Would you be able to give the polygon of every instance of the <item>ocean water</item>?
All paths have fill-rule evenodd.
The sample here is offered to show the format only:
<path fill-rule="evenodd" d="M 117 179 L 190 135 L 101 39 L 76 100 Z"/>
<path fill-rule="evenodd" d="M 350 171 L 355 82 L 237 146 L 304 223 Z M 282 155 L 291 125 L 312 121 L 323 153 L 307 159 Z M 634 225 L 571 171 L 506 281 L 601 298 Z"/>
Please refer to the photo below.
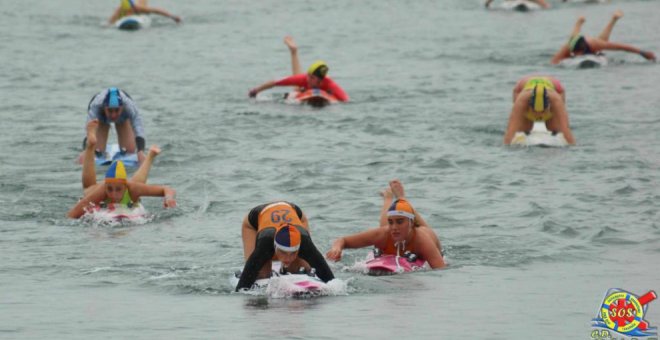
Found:
<path fill-rule="evenodd" d="M 660 228 L 658 221 L 660 68 L 633 54 L 609 52 L 610 66 L 601 69 L 575 70 L 551 67 L 548 60 L 566 39 L 578 15 L 586 15 L 585 34 L 597 35 L 618 7 L 625 11 L 610 39 L 660 53 L 659 1 L 613 1 L 598 5 L 552 2 L 554 9 L 526 14 L 484 9 L 481 1 L 280 1 L 150 1 L 184 18 L 181 25 L 155 16 L 151 28 L 137 32 L 121 32 L 103 25 L 115 2 L 28 0 L 2 3 L 0 26 L 0 275 L 0 339 L 215 338 L 223 339 L 454 338 L 524 339 L 589 338 L 591 322 L 609 288 L 621 288 L 639 295 L 659 288 Z M 393 177 L 403 180 L 409 198 L 441 238 L 450 266 L 444 270 L 389 277 L 370 277 L 348 270 L 370 250 L 347 250 L 342 261 L 331 266 L 344 287 L 332 295 L 308 299 L 284 299 L 233 293 L 228 278 L 243 265 L 240 221 L 253 206 L 280 198 L 299 204 L 308 216 L 316 245 L 324 253 L 335 238 L 376 226 L 381 202 L 379 193 Z M 91 96 L 110 85 L 125 89 L 136 100 L 147 129 L 147 144 L 159 144 L 163 150 L 151 172 L 149 183 L 169 185 L 177 190 L 178 209 L 163 210 L 159 199 L 144 199 L 150 218 L 140 224 L 114 226 L 65 219 L 65 213 L 81 195 L 80 167 L 74 163 L 81 146 L 87 104 Z M 567 89 L 567 105 L 577 146 L 568 148 L 512 148 L 501 145 L 511 105 L 511 88 L 520 77 L 535 73 L 555 75 Z M 318 58 L 328 62 L 331 76 L 350 94 L 352 102 L 321 109 L 284 105 L 278 99 L 287 89 L 269 90 L 257 101 L 247 99 L 248 88 L 290 74 L 289 54 L 281 39 L 288 34 L 296 39 L 303 68 Z M 655 327 L 660 321 L 660 302 L 650 302 L 645 318 Z"/>

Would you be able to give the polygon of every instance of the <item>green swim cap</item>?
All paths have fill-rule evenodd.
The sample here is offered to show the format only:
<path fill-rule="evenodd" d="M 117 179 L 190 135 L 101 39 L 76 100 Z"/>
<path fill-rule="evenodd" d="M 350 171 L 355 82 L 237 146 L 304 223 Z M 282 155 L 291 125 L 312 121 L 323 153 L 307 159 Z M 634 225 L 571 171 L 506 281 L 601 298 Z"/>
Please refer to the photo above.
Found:
<path fill-rule="evenodd" d="M 307 71 L 308 75 L 312 75 L 316 76 L 321 79 L 324 79 L 329 69 L 325 62 L 320 60 L 315 62 L 309 67 Z"/>
<path fill-rule="evenodd" d="M 580 43 L 583 39 L 584 41 L 584 36 L 580 35 L 576 35 L 576 36 L 571 37 L 568 44 L 570 53 L 571 52 L 574 52 L 579 42 Z"/>

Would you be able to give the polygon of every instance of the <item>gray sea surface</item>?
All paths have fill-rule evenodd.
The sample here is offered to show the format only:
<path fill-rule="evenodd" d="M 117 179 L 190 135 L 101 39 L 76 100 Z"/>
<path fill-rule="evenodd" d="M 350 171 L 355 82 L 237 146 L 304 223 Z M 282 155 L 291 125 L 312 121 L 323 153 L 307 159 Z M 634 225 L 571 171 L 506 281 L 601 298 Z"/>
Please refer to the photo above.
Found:
<path fill-rule="evenodd" d="M 553 1 L 551 10 L 526 13 L 484 9 L 481 1 L 454 0 L 432 1 L 188 1 L 154 0 L 149 3 L 184 17 L 181 25 L 156 16 L 150 29 L 126 33 L 104 25 L 117 1 L 2 1 L 0 19 L 0 338 L 13 339 L 431 339 L 443 338 L 534 339 L 590 339 L 590 319 L 596 316 L 608 288 L 621 288 L 639 295 L 659 288 L 660 230 L 658 208 L 660 171 L 660 68 L 635 54 L 609 52 L 610 65 L 601 69 L 579 70 L 551 67 L 549 60 L 569 34 L 578 15 L 586 15 L 585 34 L 597 35 L 618 7 L 625 11 L 611 38 L 660 53 L 659 1 L 613 1 L 598 5 Z M 377 225 L 381 200 L 379 193 L 393 177 L 403 180 L 410 200 L 441 238 L 449 265 L 445 270 L 375 278 L 348 269 L 367 255 L 368 249 L 350 250 L 331 268 L 347 288 L 340 294 L 305 299 L 279 298 L 234 293 L 228 279 L 243 263 L 240 223 L 252 206 L 282 198 L 299 204 L 309 217 L 315 243 L 324 254 L 335 238 Z M 161 199 L 143 199 L 152 217 L 146 224 L 111 226 L 65 219 L 65 214 L 81 195 L 80 166 L 74 163 L 82 143 L 87 103 L 94 93 L 110 86 L 123 88 L 135 99 L 146 126 L 148 144 L 159 144 L 163 148 L 148 181 L 176 188 L 179 208 L 163 211 Z M 501 143 L 511 106 L 511 91 L 517 79 L 533 73 L 558 76 L 567 90 L 567 105 L 577 146 L 568 148 L 511 148 Z M 296 39 L 303 68 L 318 58 L 328 62 L 331 76 L 349 93 L 352 102 L 319 109 L 287 105 L 278 100 L 286 88 L 264 92 L 256 102 L 246 96 L 252 86 L 290 74 L 289 54 L 281 39 L 288 34 Z M 645 317 L 653 327 L 660 323 L 660 301 L 650 302 Z"/>

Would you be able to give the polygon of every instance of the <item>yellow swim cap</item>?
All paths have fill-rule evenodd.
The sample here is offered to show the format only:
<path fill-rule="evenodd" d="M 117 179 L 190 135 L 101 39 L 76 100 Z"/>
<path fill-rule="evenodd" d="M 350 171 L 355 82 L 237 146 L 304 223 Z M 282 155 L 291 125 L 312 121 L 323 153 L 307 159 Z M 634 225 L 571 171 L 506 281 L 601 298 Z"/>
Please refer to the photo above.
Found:
<path fill-rule="evenodd" d="M 324 79 L 329 69 L 328 67 L 324 61 L 319 60 L 315 62 L 308 68 L 307 74 L 308 72 L 308 75 L 312 75 L 316 76 L 321 79 Z"/>
<path fill-rule="evenodd" d="M 532 90 L 532 94 L 529 100 L 529 108 L 526 117 L 530 120 L 535 121 L 539 120 L 546 121 L 552 117 L 552 113 L 548 109 L 550 105 L 549 97 L 548 95 L 546 86 L 542 84 L 537 84 Z M 542 113 L 542 115 L 538 115 Z"/>
<path fill-rule="evenodd" d="M 548 98 L 546 86 L 542 84 L 537 84 L 532 91 L 532 95 L 529 102 L 530 106 L 534 111 L 539 113 L 545 111 L 549 106 L 549 98 Z"/>

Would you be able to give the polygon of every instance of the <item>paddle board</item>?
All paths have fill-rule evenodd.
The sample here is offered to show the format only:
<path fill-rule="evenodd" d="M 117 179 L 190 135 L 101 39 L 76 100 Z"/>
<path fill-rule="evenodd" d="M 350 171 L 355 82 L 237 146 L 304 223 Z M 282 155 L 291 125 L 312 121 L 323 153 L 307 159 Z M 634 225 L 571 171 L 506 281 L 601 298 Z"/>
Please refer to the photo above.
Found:
<path fill-rule="evenodd" d="M 376 256 L 372 251 L 367 257 L 366 266 L 368 275 L 390 275 L 400 273 L 416 271 L 427 268 L 427 264 L 426 261 L 419 259 L 413 254 L 404 254 L 407 256 L 385 255 Z"/>
<path fill-rule="evenodd" d="M 118 160 L 122 160 L 126 167 L 132 167 L 134 168 L 138 166 L 138 158 L 136 153 L 130 153 L 122 152 L 118 144 L 113 144 L 106 146 L 106 150 L 105 155 L 101 156 L 102 157 L 96 156 L 95 159 L 95 164 L 98 166 L 103 166 L 110 165 L 113 161 Z"/>
<path fill-rule="evenodd" d="M 548 131 L 545 125 L 545 122 L 540 121 L 534 123 L 533 129 L 528 134 L 524 132 L 517 132 L 514 136 L 510 145 L 533 146 L 558 147 L 563 147 L 569 145 L 562 133 L 555 133 Z"/>
<path fill-rule="evenodd" d="M 599 54 L 600 55 L 592 54 L 585 55 L 581 55 L 569 58 L 564 59 L 560 61 L 559 65 L 563 67 L 574 68 L 593 68 L 602 67 L 607 65 L 607 59 L 605 55 Z"/>
<path fill-rule="evenodd" d="M 542 8 L 539 4 L 531 1 L 521 0 L 506 0 L 499 6 L 503 9 L 508 10 L 512 10 L 516 11 L 525 12 L 533 10 L 538 10 Z"/>
<path fill-rule="evenodd" d="M 325 289 L 328 289 L 328 285 L 321 280 L 316 275 L 302 274 L 281 274 L 281 261 L 272 261 L 272 270 L 270 278 L 258 279 L 253 285 L 252 290 L 276 290 L 281 294 L 288 296 L 314 295 L 319 293 Z M 241 275 L 241 271 L 237 271 L 230 279 L 231 286 L 235 288 L 239 281 Z"/>
<path fill-rule="evenodd" d="M 301 92 L 297 91 L 293 91 L 287 94 L 285 100 L 286 104 L 305 104 L 310 105 L 316 107 L 321 107 L 338 102 L 337 98 L 325 91 L 320 89 L 310 89 Z"/>
<path fill-rule="evenodd" d="M 119 19 L 115 23 L 115 27 L 121 30 L 136 30 L 149 27 L 151 23 L 151 18 L 147 15 L 129 15 Z"/>

